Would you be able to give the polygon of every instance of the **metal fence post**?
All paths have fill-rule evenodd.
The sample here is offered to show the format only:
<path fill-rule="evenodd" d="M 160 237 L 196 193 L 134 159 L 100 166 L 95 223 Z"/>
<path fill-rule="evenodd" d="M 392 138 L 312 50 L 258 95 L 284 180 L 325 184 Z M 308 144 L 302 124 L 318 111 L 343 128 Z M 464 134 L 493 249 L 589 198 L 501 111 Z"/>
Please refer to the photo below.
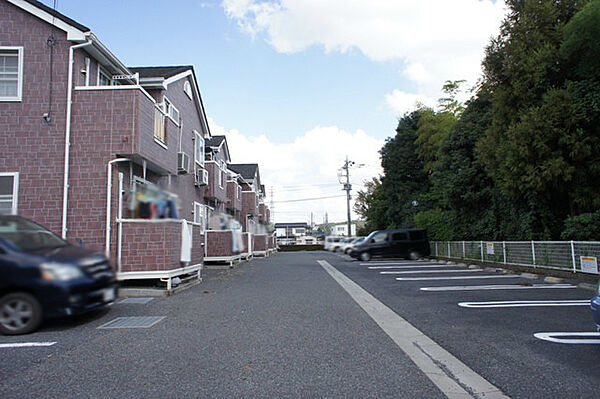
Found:
<path fill-rule="evenodd" d="M 535 269 L 536 266 L 536 261 L 535 252 L 535 248 L 534 241 L 531 241 L 532 257 L 533 265 Z"/>
<path fill-rule="evenodd" d="M 576 262 L 574 245 L 574 241 L 572 240 L 570 241 L 571 249 L 572 260 L 573 272 L 576 273 L 577 271 L 576 266 Z"/>
<path fill-rule="evenodd" d="M 481 257 L 481 261 L 485 260 L 484 259 L 484 256 L 483 241 L 480 241 Z"/>
<path fill-rule="evenodd" d="M 503 261 L 505 265 L 506 263 L 506 243 L 504 240 L 502 244 L 503 246 Z"/>
<path fill-rule="evenodd" d="M 448 241 L 448 258 L 451 258 L 451 243 L 452 242 Z"/>
<path fill-rule="evenodd" d="M 438 255 L 438 243 L 436 240 L 435 245 L 435 254 L 437 258 Z"/>
<path fill-rule="evenodd" d="M 463 257 L 464 260 L 466 258 L 465 245 L 465 241 L 462 241 Z"/>

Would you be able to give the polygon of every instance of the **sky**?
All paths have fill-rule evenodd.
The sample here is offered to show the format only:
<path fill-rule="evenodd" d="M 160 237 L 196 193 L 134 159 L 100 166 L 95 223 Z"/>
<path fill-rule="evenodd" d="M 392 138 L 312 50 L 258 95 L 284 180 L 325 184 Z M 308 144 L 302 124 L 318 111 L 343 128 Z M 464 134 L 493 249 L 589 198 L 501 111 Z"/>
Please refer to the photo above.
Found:
<path fill-rule="evenodd" d="M 347 157 L 356 163 L 350 173 L 354 193 L 364 187 L 364 182 L 381 174 L 379 151 L 387 138 L 394 135 L 399 117 L 415 108 L 416 102 L 435 107 L 444 81 L 464 79 L 471 88 L 480 76 L 485 47 L 497 32 L 507 10 L 502 0 L 196 0 L 102 0 L 56 0 L 57 10 L 91 29 L 116 56 L 127 66 L 194 65 L 212 135 L 226 134 L 233 163 L 258 163 L 275 222 L 311 222 L 322 223 L 327 212 L 329 222 L 344 222 L 346 218 L 346 199 L 337 175 Z M 46 5 L 53 6 L 55 0 L 43 0 Z"/>

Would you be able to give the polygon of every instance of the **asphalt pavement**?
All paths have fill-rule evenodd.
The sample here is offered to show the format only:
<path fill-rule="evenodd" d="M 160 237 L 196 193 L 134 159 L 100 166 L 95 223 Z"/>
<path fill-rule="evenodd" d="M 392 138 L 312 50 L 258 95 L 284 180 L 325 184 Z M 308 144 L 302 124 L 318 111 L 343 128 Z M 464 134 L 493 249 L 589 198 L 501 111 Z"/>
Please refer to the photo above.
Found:
<path fill-rule="evenodd" d="M 387 269 L 377 260 L 367 264 L 327 252 L 280 253 L 266 259 L 254 259 L 231 270 L 207 272 L 203 283 L 168 298 L 155 298 L 146 303 L 116 303 L 109 308 L 82 316 L 48 323 L 37 333 L 15 337 L 0 336 L 0 344 L 45 343 L 52 346 L 0 348 L 0 398 L 56 397 L 107 398 L 169 398 L 190 397 L 231 398 L 340 397 L 439 398 L 453 395 L 444 390 L 404 346 L 385 331 L 368 309 L 381 306 L 402 320 L 466 367 L 509 397 L 595 397 L 600 383 L 600 345 L 574 345 L 544 341 L 533 336 L 539 332 L 594 332 L 588 306 L 467 308 L 457 305 L 462 302 L 577 300 L 591 297 L 592 292 L 574 288 L 429 291 L 421 288 L 491 285 L 544 286 L 543 279 L 493 278 L 501 275 L 430 262 L 390 261 Z M 150 328 L 98 329 L 118 317 L 161 317 Z M 325 261 L 372 298 L 366 309 L 318 261 Z M 443 366 L 444 372 L 470 393 L 469 386 Z M 463 276 L 492 276 L 486 279 L 459 279 Z"/>

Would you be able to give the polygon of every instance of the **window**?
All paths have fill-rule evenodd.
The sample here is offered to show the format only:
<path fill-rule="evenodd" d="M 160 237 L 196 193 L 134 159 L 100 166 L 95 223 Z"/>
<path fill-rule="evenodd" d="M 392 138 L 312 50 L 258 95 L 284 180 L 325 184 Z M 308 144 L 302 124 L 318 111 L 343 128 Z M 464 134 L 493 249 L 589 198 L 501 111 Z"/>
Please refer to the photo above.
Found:
<path fill-rule="evenodd" d="M 194 146 L 195 162 L 199 165 L 203 167 L 204 166 L 205 158 L 205 141 L 203 137 L 202 137 L 200 133 L 194 130 Z"/>
<path fill-rule="evenodd" d="M 201 229 L 203 232 L 206 228 L 206 208 L 203 204 L 196 202 L 194 202 L 194 222 L 199 224 L 201 225 Z"/>
<path fill-rule="evenodd" d="M 0 101 L 21 101 L 22 97 L 23 69 L 23 47 L 4 47 L 0 49 Z"/>
<path fill-rule="evenodd" d="M 111 80 L 112 80 L 108 73 L 101 67 L 99 65 L 98 70 L 98 86 L 110 86 L 111 84 Z"/>
<path fill-rule="evenodd" d="M 374 235 L 371 239 L 371 241 L 376 243 L 385 242 L 387 239 L 387 233 L 385 233 L 381 232 L 383 233 L 378 233 Z"/>
<path fill-rule="evenodd" d="M 155 111 L 154 132 L 154 137 L 163 143 L 165 143 L 165 132 L 164 119 L 164 115 L 160 109 L 159 107 L 155 107 Z"/>
<path fill-rule="evenodd" d="M 192 95 L 192 91 L 191 86 L 188 80 L 184 83 L 183 90 L 185 93 L 189 98 L 191 100 L 193 99 Z"/>
<path fill-rule="evenodd" d="M 394 241 L 407 241 L 408 239 L 408 233 L 406 232 L 396 232 L 398 233 L 393 233 L 392 236 L 391 240 Z"/>
<path fill-rule="evenodd" d="M 179 124 L 179 112 L 177 108 L 165 97 L 163 97 L 163 101 L 165 114 L 171 118 L 176 124 Z"/>
<path fill-rule="evenodd" d="M 0 173 L 0 214 L 17 214 L 18 194 L 18 173 L 17 172 L 13 173 Z"/>

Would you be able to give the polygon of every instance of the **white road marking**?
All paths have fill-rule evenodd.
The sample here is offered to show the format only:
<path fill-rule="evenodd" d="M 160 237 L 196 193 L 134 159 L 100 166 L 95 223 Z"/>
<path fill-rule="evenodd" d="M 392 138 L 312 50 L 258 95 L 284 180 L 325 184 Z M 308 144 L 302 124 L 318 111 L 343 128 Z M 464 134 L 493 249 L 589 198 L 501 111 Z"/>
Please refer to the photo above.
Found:
<path fill-rule="evenodd" d="M 0 344 L 0 349 L 7 348 L 13 348 L 32 347 L 47 347 L 52 346 L 56 344 L 56 342 L 28 342 L 26 343 L 16 343 Z"/>
<path fill-rule="evenodd" d="M 360 263 L 361 266 L 378 265 L 380 266 L 385 265 L 412 265 L 417 266 L 430 265 L 434 265 L 443 266 L 444 264 L 437 263 L 423 262 L 404 262 L 401 261 L 397 262 L 372 262 Z"/>
<path fill-rule="evenodd" d="M 584 300 L 549 300 L 527 301 L 501 301 L 479 302 L 462 302 L 458 303 L 459 306 L 467 308 L 500 308 L 523 307 L 542 307 L 565 306 L 590 306 L 590 302 L 589 298 Z"/>
<path fill-rule="evenodd" d="M 367 268 L 373 270 L 382 269 L 405 269 L 426 268 L 430 268 L 451 267 L 457 267 L 450 265 L 448 266 L 436 264 L 431 264 L 433 265 L 412 265 L 406 266 L 408 265 L 396 266 L 371 266 Z"/>
<path fill-rule="evenodd" d="M 381 271 L 378 273 L 383 274 L 404 274 L 427 273 L 463 273 L 480 272 L 483 270 L 481 269 L 460 269 L 456 270 L 424 270 L 402 271 Z"/>
<path fill-rule="evenodd" d="M 544 332 L 542 333 L 535 333 L 533 337 L 543 340 L 556 343 L 569 344 L 600 344 L 600 333 L 590 332 Z M 590 337 L 581 339 L 579 338 L 568 338 L 571 337 Z M 561 337 L 567 337 L 565 338 L 559 338 Z"/>
<path fill-rule="evenodd" d="M 577 286 L 568 284 L 535 284 L 530 286 L 524 285 L 514 284 L 516 285 L 486 285 L 464 286 L 457 286 L 435 287 L 421 287 L 420 290 L 423 291 L 436 291 L 440 292 L 445 291 L 464 291 L 487 290 L 510 290 L 533 289 L 572 289 L 577 288 Z"/>
<path fill-rule="evenodd" d="M 518 278 L 521 276 L 515 275 L 486 275 L 484 276 L 462 276 L 440 277 L 397 277 L 396 280 L 401 281 L 414 281 L 435 280 L 443 280 L 466 279 L 482 279 L 505 278 Z"/>
<path fill-rule="evenodd" d="M 379 326 L 433 383 L 449 398 L 463 399 L 473 397 L 498 398 L 508 398 L 498 388 L 486 380 L 392 310 L 379 301 L 353 281 L 325 261 L 317 261 L 325 270 Z"/>

